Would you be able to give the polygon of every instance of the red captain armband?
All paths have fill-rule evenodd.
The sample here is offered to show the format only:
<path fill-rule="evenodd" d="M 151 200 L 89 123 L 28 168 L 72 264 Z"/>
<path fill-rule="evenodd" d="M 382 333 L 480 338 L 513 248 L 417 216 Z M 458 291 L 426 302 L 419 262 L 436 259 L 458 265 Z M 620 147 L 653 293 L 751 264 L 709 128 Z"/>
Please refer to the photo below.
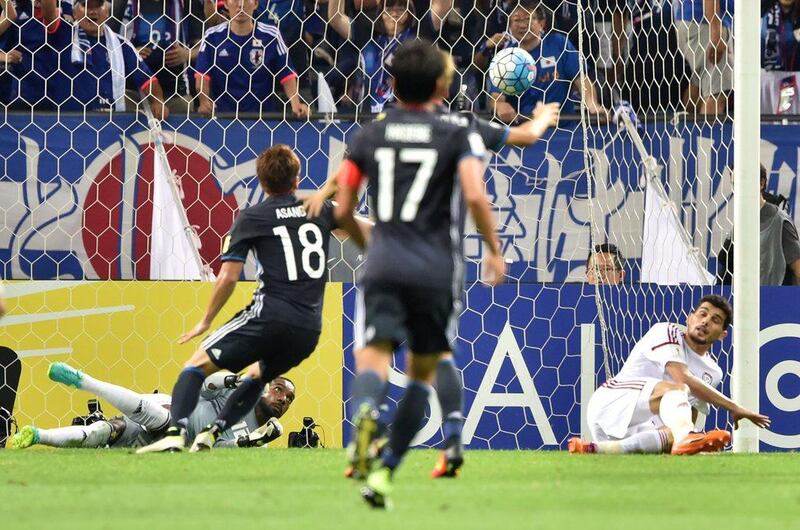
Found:
<path fill-rule="evenodd" d="M 340 187 L 345 187 L 355 189 L 359 189 L 364 178 L 364 175 L 360 168 L 351 160 L 344 160 L 339 171 L 337 178 L 337 182 Z"/>

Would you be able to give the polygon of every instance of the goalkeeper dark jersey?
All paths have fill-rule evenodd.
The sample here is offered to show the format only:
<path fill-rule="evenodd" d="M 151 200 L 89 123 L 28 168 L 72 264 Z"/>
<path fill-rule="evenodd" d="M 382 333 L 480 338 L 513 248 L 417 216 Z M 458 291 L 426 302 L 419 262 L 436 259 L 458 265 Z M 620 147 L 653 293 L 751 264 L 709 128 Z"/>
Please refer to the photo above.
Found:
<path fill-rule="evenodd" d="M 465 157 L 482 157 L 485 151 L 483 143 L 471 127 L 468 119 L 457 114 L 446 115 L 400 108 L 394 108 L 364 127 L 351 142 L 348 158 L 369 181 L 368 191 L 371 211 L 376 222 L 367 251 L 363 282 L 391 282 L 396 284 L 428 287 L 450 291 L 455 283 L 461 283 L 463 231 L 463 201 L 457 174 L 458 162 Z"/>
<path fill-rule="evenodd" d="M 258 321 L 280 321 L 297 327 L 321 331 L 324 287 L 327 279 L 327 261 L 326 256 L 331 230 L 335 228 L 332 203 L 326 203 L 320 216 L 314 219 L 307 219 L 305 210 L 300 201 L 292 194 L 273 195 L 262 202 L 241 211 L 224 243 L 222 261 L 246 261 L 249 251 L 253 252 L 258 268 L 258 286 L 248 311 L 254 313 Z"/>

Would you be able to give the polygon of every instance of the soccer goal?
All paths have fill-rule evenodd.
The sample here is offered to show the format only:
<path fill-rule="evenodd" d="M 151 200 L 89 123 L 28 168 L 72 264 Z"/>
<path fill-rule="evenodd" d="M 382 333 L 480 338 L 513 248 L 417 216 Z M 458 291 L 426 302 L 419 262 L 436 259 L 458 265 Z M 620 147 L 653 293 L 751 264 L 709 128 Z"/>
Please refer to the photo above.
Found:
<path fill-rule="evenodd" d="M 729 286 L 719 285 L 721 251 L 733 231 L 744 243 L 735 255 L 734 332 L 712 350 L 724 372 L 723 390 L 751 408 L 760 405 L 757 175 L 759 146 L 757 7 L 738 2 L 736 17 L 721 9 L 712 23 L 721 31 L 711 52 L 704 44 L 704 22 L 678 16 L 668 2 L 488 2 L 365 2 L 362 11 L 333 0 L 255 11 L 248 42 L 226 37 L 229 23 L 224 8 L 182 11 L 165 1 L 159 14 L 176 22 L 172 34 L 144 23 L 147 13 L 109 12 L 107 26 L 125 36 L 169 98 L 170 118 L 158 121 L 151 97 L 118 90 L 134 73 L 113 71 L 110 79 L 94 77 L 79 60 L 74 66 L 113 101 L 83 101 L 79 110 L 48 95 L 59 77 L 43 80 L 39 100 L 20 101 L 34 66 L 24 61 L 1 74 L 13 87 L 0 122 L 0 268 L 8 314 L 0 320 L 1 406 L 21 424 L 55 427 L 86 413 L 86 400 L 92 397 L 47 380 L 48 363 L 64 360 L 97 377 L 143 392 L 168 392 L 192 347 L 177 345 L 177 338 L 198 320 L 209 298 L 224 239 L 238 211 L 265 198 L 255 175 L 255 157 L 276 142 L 290 145 L 302 160 L 301 194 L 317 190 L 336 171 L 352 135 L 392 99 L 386 66 L 398 41 L 419 35 L 431 39 L 454 56 L 459 73 L 447 105 L 514 123 L 527 118 L 538 100 L 562 102 L 561 123 L 531 147 L 502 147 L 487 160 L 486 179 L 509 272 L 506 284 L 493 290 L 479 282 L 483 249 L 475 227 L 467 220 L 465 289 L 456 360 L 465 382 L 464 443 L 480 449 L 565 449 L 568 438 L 585 433 L 584 406 L 596 387 L 619 370 L 631 348 L 653 323 L 668 321 L 681 324 L 701 294 L 732 294 Z M 288 430 L 299 430 L 306 415 L 320 425 L 325 446 L 341 448 L 349 429 L 342 413 L 354 371 L 353 349 L 358 333 L 357 276 L 365 256 L 347 241 L 334 240 L 327 256 L 330 282 L 326 290 L 323 333 L 317 353 L 288 375 L 297 383 L 297 398 L 283 423 Z M 521 98 L 497 96 L 486 81 L 485 67 L 497 49 L 517 45 L 530 47 L 537 67 L 535 85 Z M 246 304 L 255 285 L 255 265 L 249 262 L 234 297 L 214 324 L 220 324 Z M 441 412 L 434 396 L 416 444 L 433 447 L 441 442 Z M 735 450 L 758 451 L 758 434 L 751 428 L 734 436 Z M 394 400 L 405 383 L 400 355 L 389 378 Z M 712 411 L 698 425 L 731 429 L 727 413 Z M 797 141 L 773 131 L 771 153 L 790 151 Z M 84 49 L 92 36 L 57 51 L 65 57 Z M 18 34 L 17 48 L 35 45 Z M 262 75 L 252 83 L 242 71 Z M 309 104 L 307 117 L 295 97 Z"/>

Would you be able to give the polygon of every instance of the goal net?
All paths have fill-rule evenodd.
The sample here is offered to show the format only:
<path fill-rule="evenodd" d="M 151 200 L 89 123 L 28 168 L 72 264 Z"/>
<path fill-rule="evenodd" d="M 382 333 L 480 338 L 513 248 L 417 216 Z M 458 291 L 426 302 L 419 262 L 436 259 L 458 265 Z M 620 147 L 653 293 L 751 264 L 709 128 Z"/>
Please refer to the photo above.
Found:
<path fill-rule="evenodd" d="M 654 322 L 682 322 L 701 293 L 729 292 L 716 284 L 717 256 L 731 230 L 731 125 L 725 95 L 732 48 L 724 12 L 718 62 L 704 63 L 702 24 L 677 22 L 667 3 L 656 0 L 605 2 L 453 2 L 446 0 L 382 0 L 272 3 L 244 0 L 242 16 L 237 2 L 107 2 L 102 5 L 60 2 L 61 17 L 46 35 L 41 12 L 21 0 L 0 45 L 10 59 L 0 78 L 9 87 L 0 120 L 0 266 L 8 313 L 0 322 L 0 346 L 4 346 L 2 404 L 20 425 L 61 426 L 85 411 L 86 395 L 47 380 L 47 364 L 66 361 L 95 376 L 143 392 L 168 392 L 193 346 L 178 346 L 176 339 L 199 319 L 208 301 L 223 239 L 238 211 L 265 198 L 255 177 L 255 157 L 270 144 L 290 144 L 302 161 L 301 193 L 318 189 L 337 168 L 352 134 L 392 99 L 386 67 L 397 44 L 408 37 L 425 36 L 453 55 L 459 72 L 448 105 L 515 122 L 529 118 L 535 101 L 561 101 L 563 115 L 559 126 L 532 147 L 500 149 L 488 162 L 486 178 L 509 271 L 507 284 L 492 290 L 478 281 L 484 249 L 473 225 L 466 227 L 467 281 L 456 357 L 465 385 L 465 440 L 471 448 L 557 448 L 582 431 L 581 410 L 597 383 L 617 372 L 632 346 Z M 364 256 L 348 242 L 334 240 L 328 256 L 330 279 L 325 298 L 324 330 L 317 353 L 288 375 L 297 383 L 297 398 L 283 422 L 287 430 L 299 430 L 303 416 L 314 417 L 328 446 L 340 446 L 349 429 L 341 411 L 354 368 L 352 352 L 359 331 L 355 281 Z M 536 60 L 537 79 L 522 98 L 497 98 L 486 81 L 486 65 L 497 48 L 526 45 Z M 254 286 L 255 266 L 248 262 L 244 278 L 216 326 L 246 304 Z M 432 446 L 441 441 L 439 408 L 434 397 L 417 443 Z M 390 409 L 405 384 L 400 355 L 391 376 Z M 730 338 L 713 350 L 726 374 L 730 373 Z M 170 117 L 161 121 L 156 84 L 169 100 Z M 706 425 L 726 426 L 726 415 L 714 415 Z M 603 250 L 586 270 L 590 250 Z"/>

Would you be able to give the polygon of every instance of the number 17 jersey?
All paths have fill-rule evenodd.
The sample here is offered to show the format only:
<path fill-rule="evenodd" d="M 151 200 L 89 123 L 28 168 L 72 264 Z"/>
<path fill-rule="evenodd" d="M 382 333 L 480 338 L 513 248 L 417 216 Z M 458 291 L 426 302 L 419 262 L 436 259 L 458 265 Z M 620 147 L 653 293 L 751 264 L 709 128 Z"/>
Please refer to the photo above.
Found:
<path fill-rule="evenodd" d="M 369 180 L 368 193 L 371 214 L 376 224 L 372 231 L 362 278 L 363 283 L 384 282 L 446 290 L 461 289 L 463 264 L 463 201 L 457 168 L 461 159 L 472 156 L 482 159 L 485 149 L 481 140 L 464 117 L 456 115 L 442 116 L 430 112 L 394 108 L 364 127 L 350 143 L 348 157 Z"/>
<path fill-rule="evenodd" d="M 335 229 L 332 203 L 326 201 L 321 215 L 314 219 L 307 219 L 305 209 L 294 194 L 272 195 L 260 203 L 241 211 L 223 245 L 222 261 L 246 261 L 249 251 L 253 252 L 257 264 L 258 284 L 252 302 L 246 311 L 251 312 L 254 320 L 283 322 L 297 327 L 319 331 L 322 326 L 322 310 L 324 289 L 327 278 L 327 251 L 331 230 Z"/>

